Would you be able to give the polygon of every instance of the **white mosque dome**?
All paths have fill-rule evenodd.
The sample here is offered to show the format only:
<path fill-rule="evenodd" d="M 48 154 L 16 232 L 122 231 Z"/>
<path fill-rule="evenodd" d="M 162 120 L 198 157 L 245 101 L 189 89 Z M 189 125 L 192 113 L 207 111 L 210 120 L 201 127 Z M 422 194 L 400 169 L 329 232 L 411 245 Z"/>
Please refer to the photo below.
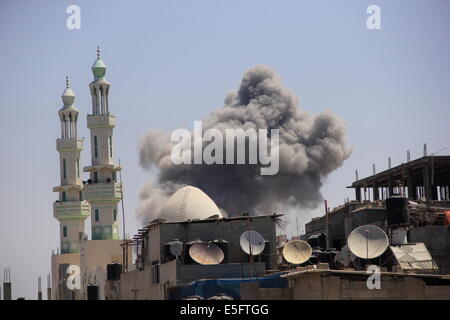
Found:
<path fill-rule="evenodd" d="M 191 186 L 186 186 L 175 192 L 165 203 L 160 212 L 159 218 L 164 219 L 168 222 L 173 221 L 182 221 L 198 219 L 205 219 L 215 215 L 217 215 L 222 219 L 222 214 L 217 206 L 211 198 L 198 188 Z"/>

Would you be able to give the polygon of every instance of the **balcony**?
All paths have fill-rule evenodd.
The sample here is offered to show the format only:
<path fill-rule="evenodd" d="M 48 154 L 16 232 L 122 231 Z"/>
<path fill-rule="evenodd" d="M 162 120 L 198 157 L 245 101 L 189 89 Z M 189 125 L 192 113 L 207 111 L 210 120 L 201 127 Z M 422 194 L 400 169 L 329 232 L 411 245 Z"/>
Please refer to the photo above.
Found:
<path fill-rule="evenodd" d="M 57 139 L 56 142 L 57 151 L 61 152 L 62 151 L 81 151 L 83 148 L 83 139 L 79 138 L 81 139 Z"/>
<path fill-rule="evenodd" d="M 88 115 L 87 118 L 87 125 L 89 129 L 96 128 L 111 128 L 115 127 L 115 116 L 111 114 L 96 114 L 92 115 Z"/>
<path fill-rule="evenodd" d="M 56 201 L 53 205 L 53 209 L 54 217 L 59 220 L 83 220 L 90 216 L 91 209 L 90 204 L 86 201 L 68 201 L 64 202 Z"/>
<path fill-rule="evenodd" d="M 111 183 L 97 183 L 85 184 L 83 190 L 83 197 L 88 201 L 121 201 L 121 195 L 122 187 L 121 183 L 109 182 Z"/>

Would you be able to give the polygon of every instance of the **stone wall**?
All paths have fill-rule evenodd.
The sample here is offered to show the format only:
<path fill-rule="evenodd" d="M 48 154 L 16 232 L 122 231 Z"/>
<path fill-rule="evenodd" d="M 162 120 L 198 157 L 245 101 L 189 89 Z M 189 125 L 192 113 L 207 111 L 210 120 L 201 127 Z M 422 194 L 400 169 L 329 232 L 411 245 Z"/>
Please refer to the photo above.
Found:
<path fill-rule="evenodd" d="M 432 285 L 417 277 L 409 276 L 383 275 L 381 279 L 381 289 L 368 289 L 366 282 L 368 275 L 345 275 L 318 273 L 312 273 L 295 278 L 290 279 L 290 287 L 292 291 L 292 299 L 297 300 L 364 300 L 368 299 L 373 300 L 393 300 L 416 299 L 424 300 L 431 299 L 450 299 L 450 280 L 447 280 L 448 284 L 443 285 L 442 281 L 436 278 L 435 284 L 442 282 L 438 285 Z"/>

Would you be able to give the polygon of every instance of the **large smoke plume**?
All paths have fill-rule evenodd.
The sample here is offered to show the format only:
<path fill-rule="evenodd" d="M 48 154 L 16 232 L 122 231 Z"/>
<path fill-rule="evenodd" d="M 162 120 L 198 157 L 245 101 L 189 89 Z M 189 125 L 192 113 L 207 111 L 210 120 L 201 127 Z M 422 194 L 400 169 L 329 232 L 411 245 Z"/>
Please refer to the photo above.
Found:
<path fill-rule="evenodd" d="M 314 208 L 322 201 L 320 189 L 326 176 L 341 165 L 351 152 L 345 141 L 345 126 L 342 120 L 329 110 L 313 116 L 298 108 L 298 101 L 296 96 L 284 87 L 278 75 L 269 67 L 259 64 L 245 72 L 238 91 L 228 94 L 222 108 L 213 111 L 210 116 L 203 120 L 203 129 L 216 128 L 222 131 L 233 128 L 279 129 L 279 172 L 275 175 L 260 175 L 260 166 L 247 164 L 225 165 L 189 164 L 177 165 L 173 164 L 170 156 L 173 145 L 170 140 L 170 132 L 151 130 L 140 140 L 140 163 L 143 168 L 148 169 L 153 166 L 159 169 L 158 181 L 144 185 L 140 194 L 139 217 L 143 224 L 158 217 L 159 211 L 165 200 L 181 187 L 187 185 L 195 186 L 207 193 L 228 216 L 248 212 L 253 215 L 289 209 L 295 207 Z"/>

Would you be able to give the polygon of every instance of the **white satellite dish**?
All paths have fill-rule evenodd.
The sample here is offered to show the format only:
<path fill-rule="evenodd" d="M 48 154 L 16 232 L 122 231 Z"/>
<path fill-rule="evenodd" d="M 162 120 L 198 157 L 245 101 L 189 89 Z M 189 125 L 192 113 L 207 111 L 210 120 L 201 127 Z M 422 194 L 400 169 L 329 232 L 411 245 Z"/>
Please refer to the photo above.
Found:
<path fill-rule="evenodd" d="M 224 258 L 224 254 L 222 250 L 217 246 L 211 243 L 200 243 L 200 242 L 192 245 L 189 249 L 189 254 L 192 259 L 196 262 L 203 265 L 211 265 L 220 264 Z"/>
<path fill-rule="evenodd" d="M 265 246 L 265 241 L 261 234 L 255 231 L 250 230 L 242 233 L 240 237 L 240 245 L 242 249 L 246 254 L 254 256 L 261 254 L 264 250 Z"/>
<path fill-rule="evenodd" d="M 181 255 L 183 250 L 183 244 L 181 241 L 175 240 L 177 241 L 173 241 L 170 245 L 170 249 L 169 247 L 170 252 L 173 256 L 177 257 Z"/>
<path fill-rule="evenodd" d="M 387 236 L 385 232 L 380 228 L 376 226 L 372 225 L 363 225 L 353 230 L 350 234 L 347 241 L 350 251 L 356 256 L 363 259 L 371 259 L 376 258 L 382 255 L 389 246 L 389 241 Z"/>
<path fill-rule="evenodd" d="M 342 247 L 341 252 L 340 252 L 335 256 L 334 261 L 340 265 L 344 267 L 349 267 L 351 264 L 356 258 L 357 257 L 353 254 L 347 244 L 346 246 Z"/>
<path fill-rule="evenodd" d="M 286 261 L 292 264 L 301 264 L 309 260 L 312 254 L 312 249 L 310 245 L 306 242 L 301 240 L 294 240 L 289 242 L 284 246 L 283 251 L 283 256 Z"/>

